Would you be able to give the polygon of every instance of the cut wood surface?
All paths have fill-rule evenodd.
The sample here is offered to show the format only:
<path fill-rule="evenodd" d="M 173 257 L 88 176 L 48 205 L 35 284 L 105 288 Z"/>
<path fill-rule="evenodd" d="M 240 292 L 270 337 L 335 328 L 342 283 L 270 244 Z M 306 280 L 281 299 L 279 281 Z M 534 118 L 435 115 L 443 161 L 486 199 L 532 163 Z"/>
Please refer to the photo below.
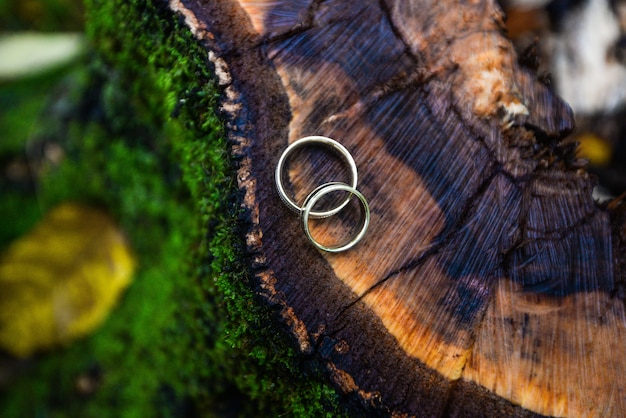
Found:
<path fill-rule="evenodd" d="M 338 387 L 372 413 L 424 416 L 519 416 L 618 417 L 626 415 L 626 365 L 621 348 L 626 346 L 626 316 L 609 211 L 592 201 L 593 181 L 564 139 L 574 127 L 570 108 L 541 83 L 532 69 L 521 67 L 506 33 L 506 22 L 495 1 L 403 0 L 361 1 L 246 1 L 170 0 L 170 5 L 204 44 L 223 90 L 222 109 L 234 155 L 239 163 L 238 180 L 242 193 L 250 261 L 261 297 L 276 308 L 304 356 L 317 355 Z M 274 184 L 274 167 L 288 144 L 306 135 L 325 135 L 342 143 L 353 155 L 360 173 L 358 188 L 369 200 L 373 217 L 366 237 L 353 250 L 338 254 L 319 252 L 306 240 L 297 217 L 280 200 Z M 300 202 L 316 185 L 345 176 L 324 150 L 315 149 L 293 158 L 288 175 L 291 190 Z M 316 229 L 318 239 L 331 242 L 344 234 L 349 215 Z"/>

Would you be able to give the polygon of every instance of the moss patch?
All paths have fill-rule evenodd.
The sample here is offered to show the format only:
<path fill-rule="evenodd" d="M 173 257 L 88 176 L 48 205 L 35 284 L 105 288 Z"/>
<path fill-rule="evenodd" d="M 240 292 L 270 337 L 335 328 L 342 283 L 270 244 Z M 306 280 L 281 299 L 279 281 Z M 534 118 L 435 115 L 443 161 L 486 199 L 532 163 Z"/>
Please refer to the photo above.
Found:
<path fill-rule="evenodd" d="M 94 52 L 88 57 L 86 67 L 72 75 L 71 117 L 36 138 L 40 148 L 59 145 L 64 155 L 60 163 L 43 160 L 39 174 L 38 200 L 44 209 L 67 199 L 95 203 L 108 209 L 126 231 L 140 262 L 139 272 L 121 304 L 97 333 L 59 352 L 41 354 L 22 375 L 0 394 L 0 416 L 118 417 L 179 416 L 338 416 L 338 399 L 333 389 L 323 383 L 314 361 L 305 365 L 272 323 L 272 312 L 256 300 L 245 264 L 233 172 L 220 120 L 215 115 L 217 92 L 205 59 L 206 53 L 161 2 L 87 0 L 87 30 Z"/>

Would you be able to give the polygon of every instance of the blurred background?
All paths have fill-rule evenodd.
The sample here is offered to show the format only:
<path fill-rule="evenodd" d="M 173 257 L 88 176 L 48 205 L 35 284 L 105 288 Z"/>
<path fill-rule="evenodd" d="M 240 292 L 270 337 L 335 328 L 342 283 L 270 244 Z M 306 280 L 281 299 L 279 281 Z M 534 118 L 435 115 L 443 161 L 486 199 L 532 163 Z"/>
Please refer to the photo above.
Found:
<path fill-rule="evenodd" d="M 571 106 L 575 113 L 577 129 L 569 140 L 578 142 L 578 154 L 590 161 L 590 171 L 598 176 L 600 184 L 596 191 L 596 199 L 606 201 L 621 195 L 626 191 L 626 60 L 626 0 L 502 0 L 503 7 L 507 14 L 509 34 L 521 56 L 530 56 L 541 78 L 552 85 L 553 89 Z"/>
<path fill-rule="evenodd" d="M 29 140 L 37 136 L 40 129 L 46 129 L 37 122 L 45 108 L 52 106 L 55 91 L 58 97 L 62 96 L 63 83 L 71 83 L 72 70 L 79 64 L 80 57 L 84 50 L 83 34 L 84 16 L 82 0 L 0 0 L 0 249 L 10 242 L 42 216 L 36 201 L 34 170 L 36 161 L 29 165 Z M 49 158 L 59 158 L 59 149 L 53 146 L 47 151 Z"/>

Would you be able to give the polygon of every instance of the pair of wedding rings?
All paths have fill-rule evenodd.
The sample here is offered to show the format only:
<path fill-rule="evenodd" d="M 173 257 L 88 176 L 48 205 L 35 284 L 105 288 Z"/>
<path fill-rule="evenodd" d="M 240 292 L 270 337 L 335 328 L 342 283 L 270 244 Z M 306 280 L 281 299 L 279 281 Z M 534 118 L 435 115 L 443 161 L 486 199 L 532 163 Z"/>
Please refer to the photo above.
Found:
<path fill-rule="evenodd" d="M 295 141 L 285 149 L 278 162 L 275 173 L 275 180 L 280 199 L 293 211 L 300 214 L 301 221 L 305 234 L 311 243 L 319 249 L 329 252 L 342 252 L 355 246 L 364 236 L 370 221 L 370 211 L 368 203 L 363 194 L 356 189 L 358 180 L 358 176 L 356 164 L 352 156 L 345 147 L 333 139 L 321 136 L 308 136 Z M 312 145 L 324 146 L 338 154 L 347 163 L 350 173 L 350 184 L 334 181 L 323 184 L 317 187 L 308 194 L 301 207 L 293 199 L 288 196 L 283 184 L 284 172 L 287 158 L 297 149 Z M 363 209 L 360 230 L 348 241 L 338 245 L 330 246 L 321 243 L 313 237 L 309 223 L 309 219 L 321 219 L 330 217 L 339 213 L 349 204 L 353 195 L 357 197 Z M 337 205 L 329 209 L 321 211 L 314 210 L 316 205 L 324 196 L 336 192 L 347 192 L 348 196 Z"/>

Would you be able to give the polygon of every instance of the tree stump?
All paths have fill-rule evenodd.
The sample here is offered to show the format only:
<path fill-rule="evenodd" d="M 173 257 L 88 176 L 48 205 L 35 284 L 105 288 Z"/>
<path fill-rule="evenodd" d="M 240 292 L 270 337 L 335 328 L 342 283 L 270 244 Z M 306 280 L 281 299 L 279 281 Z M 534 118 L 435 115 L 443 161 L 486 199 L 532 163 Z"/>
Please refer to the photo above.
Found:
<path fill-rule="evenodd" d="M 593 182 L 565 136 L 574 129 L 572 112 L 530 69 L 521 65 L 506 34 L 505 18 L 495 1 L 316 1 L 230 1 L 170 0 L 171 9 L 181 14 L 192 32 L 205 45 L 223 91 L 221 105 L 238 170 L 250 264 L 262 299 L 277 309 L 303 355 L 319 358 L 338 388 L 358 401 L 368 412 L 404 416 L 624 416 L 626 412 L 626 365 L 620 350 L 626 343 L 626 322 L 620 265 L 619 227 L 611 234 L 611 212 L 592 201 Z M 290 142 L 311 134 L 334 138 L 352 152 L 360 173 L 359 190 L 368 198 L 373 216 L 365 239 L 350 251 L 333 255 L 315 249 L 303 235 L 298 219 L 278 198 L 273 175 L 279 156 Z M 342 175 L 326 153 L 315 149 L 308 158 L 299 157 L 290 167 L 288 181 L 300 203 L 314 186 Z M 342 234 L 342 225 L 334 223 L 317 233 L 322 241 Z"/>

